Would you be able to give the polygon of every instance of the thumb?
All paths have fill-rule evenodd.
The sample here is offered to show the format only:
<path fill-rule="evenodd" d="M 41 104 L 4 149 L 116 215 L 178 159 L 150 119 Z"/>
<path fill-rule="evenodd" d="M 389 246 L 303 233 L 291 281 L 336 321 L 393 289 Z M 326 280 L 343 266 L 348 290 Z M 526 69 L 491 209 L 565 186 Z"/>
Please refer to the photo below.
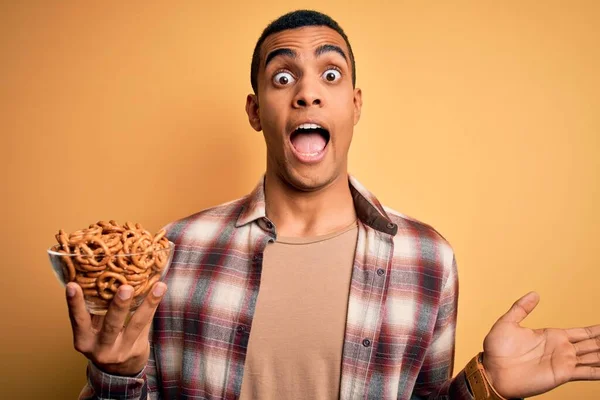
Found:
<path fill-rule="evenodd" d="M 509 311 L 500 318 L 499 321 L 506 322 L 520 323 L 532 312 L 539 302 L 540 298 L 537 293 L 532 291 L 522 297 L 513 304 Z"/>

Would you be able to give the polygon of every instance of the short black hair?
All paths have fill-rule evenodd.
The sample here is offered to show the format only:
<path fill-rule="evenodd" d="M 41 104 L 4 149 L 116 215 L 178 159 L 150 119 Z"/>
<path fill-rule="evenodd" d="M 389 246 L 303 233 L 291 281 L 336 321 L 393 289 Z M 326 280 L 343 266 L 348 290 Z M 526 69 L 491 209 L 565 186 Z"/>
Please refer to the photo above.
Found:
<path fill-rule="evenodd" d="M 353 51 L 347 36 L 337 22 L 327 15 L 313 10 L 297 10 L 286 14 L 273 21 L 265 28 L 257 42 L 253 53 L 251 65 L 251 84 L 255 94 L 258 94 L 258 74 L 260 63 L 260 50 L 263 43 L 268 36 L 285 30 L 289 30 L 309 26 L 325 26 L 334 30 L 340 34 L 348 47 L 352 70 L 352 83 L 354 88 L 356 83 L 356 69 Z"/>

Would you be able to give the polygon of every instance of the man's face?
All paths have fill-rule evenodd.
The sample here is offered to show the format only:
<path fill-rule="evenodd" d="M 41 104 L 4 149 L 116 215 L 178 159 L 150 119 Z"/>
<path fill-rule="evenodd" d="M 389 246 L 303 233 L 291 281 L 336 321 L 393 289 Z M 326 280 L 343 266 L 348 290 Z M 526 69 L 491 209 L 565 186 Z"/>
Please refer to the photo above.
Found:
<path fill-rule="evenodd" d="M 327 186 L 340 177 L 346 177 L 348 152 L 352 137 L 354 125 L 358 122 L 362 103 L 360 89 L 353 89 L 351 64 L 347 46 L 344 40 L 336 31 L 324 26 L 316 26 L 283 31 L 267 37 L 262 46 L 260 54 L 261 60 L 258 75 L 258 95 L 248 95 L 246 109 L 251 125 L 258 131 L 263 131 L 267 147 L 267 174 L 271 173 L 298 190 L 313 191 Z"/>

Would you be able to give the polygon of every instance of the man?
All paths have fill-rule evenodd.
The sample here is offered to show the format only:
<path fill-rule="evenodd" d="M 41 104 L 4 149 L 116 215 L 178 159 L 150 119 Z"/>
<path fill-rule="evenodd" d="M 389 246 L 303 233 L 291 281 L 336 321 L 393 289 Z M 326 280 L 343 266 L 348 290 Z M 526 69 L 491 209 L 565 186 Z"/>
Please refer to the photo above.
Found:
<path fill-rule="evenodd" d="M 265 29 L 255 48 L 251 76 L 254 94 L 248 95 L 246 109 L 251 127 L 263 132 L 267 148 L 267 172 L 255 190 L 244 198 L 190 216 L 168 226 L 168 236 L 178 247 L 165 284 L 159 283 L 123 329 L 133 288 L 123 285 L 105 317 L 92 320 L 86 310 L 80 287 L 70 283 L 66 289 L 76 349 L 89 358 L 88 383 L 80 398 L 172 399 L 179 398 L 216 399 L 448 399 L 518 398 L 540 394 L 569 381 L 600 379 L 600 326 L 567 330 L 528 330 L 518 325 L 539 302 L 535 292 L 522 297 L 494 326 L 483 342 L 484 351 L 452 379 L 458 286 L 455 260 L 451 247 L 433 228 L 381 206 L 377 199 L 347 173 L 347 157 L 354 126 L 359 122 L 362 103 L 361 90 L 355 87 L 356 71 L 351 45 L 341 28 L 330 17 L 311 11 L 297 11 L 280 17 Z"/>

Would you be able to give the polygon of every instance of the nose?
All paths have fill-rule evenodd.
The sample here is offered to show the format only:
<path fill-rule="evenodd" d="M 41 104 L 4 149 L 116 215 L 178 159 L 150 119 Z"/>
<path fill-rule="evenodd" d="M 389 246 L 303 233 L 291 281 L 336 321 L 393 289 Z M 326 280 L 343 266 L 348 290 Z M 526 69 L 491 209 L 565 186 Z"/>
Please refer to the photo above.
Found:
<path fill-rule="evenodd" d="M 304 81 L 297 85 L 298 90 L 293 100 L 293 108 L 307 108 L 313 106 L 317 106 L 319 107 L 323 105 L 322 95 L 319 91 L 318 84 L 308 82 Z"/>

